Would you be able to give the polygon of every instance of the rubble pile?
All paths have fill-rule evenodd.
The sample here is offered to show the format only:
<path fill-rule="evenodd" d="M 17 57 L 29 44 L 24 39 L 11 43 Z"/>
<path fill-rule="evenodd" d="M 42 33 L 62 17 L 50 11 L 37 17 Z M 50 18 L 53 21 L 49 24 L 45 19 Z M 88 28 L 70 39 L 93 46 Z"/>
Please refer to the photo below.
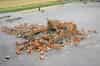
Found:
<path fill-rule="evenodd" d="M 51 49 L 60 49 L 64 47 L 65 46 L 78 46 L 79 43 L 80 45 L 80 41 L 86 38 L 86 34 L 85 33 L 80 31 L 77 29 L 77 25 L 73 22 L 68 22 L 57 20 L 48 20 L 47 26 L 46 26 L 39 24 L 36 25 L 32 24 L 25 24 L 27 23 L 23 24 L 17 25 L 12 28 L 4 27 L 2 27 L 2 31 L 12 35 L 16 35 L 17 38 L 20 38 L 25 39 L 19 42 L 20 41 L 16 41 L 16 54 L 19 55 L 23 53 L 24 52 L 31 54 L 35 51 L 41 52 L 40 53 L 40 58 L 41 60 L 44 59 L 45 55 L 45 53 L 49 51 Z"/>

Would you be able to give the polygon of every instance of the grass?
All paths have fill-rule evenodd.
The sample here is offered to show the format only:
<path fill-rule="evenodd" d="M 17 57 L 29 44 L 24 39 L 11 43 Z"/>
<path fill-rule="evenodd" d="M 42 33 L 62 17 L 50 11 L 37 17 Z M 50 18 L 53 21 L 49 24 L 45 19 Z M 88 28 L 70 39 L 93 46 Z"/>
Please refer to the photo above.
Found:
<path fill-rule="evenodd" d="M 24 10 L 37 8 L 41 7 L 39 8 L 44 7 L 46 7 L 54 5 L 63 4 L 65 3 L 62 2 L 54 1 L 50 1 L 46 3 L 37 3 L 24 5 L 13 7 L 0 8 L 0 13 L 10 12 L 14 12 Z"/>

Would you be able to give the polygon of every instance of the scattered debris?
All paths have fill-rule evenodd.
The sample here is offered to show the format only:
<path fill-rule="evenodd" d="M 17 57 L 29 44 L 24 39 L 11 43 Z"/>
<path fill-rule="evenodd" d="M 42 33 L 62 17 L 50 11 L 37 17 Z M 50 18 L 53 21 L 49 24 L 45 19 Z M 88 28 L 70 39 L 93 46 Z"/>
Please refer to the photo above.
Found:
<path fill-rule="evenodd" d="M 95 30 L 88 30 L 89 33 L 99 33 Z"/>
<path fill-rule="evenodd" d="M 1 64 L 9 61 L 10 60 L 10 56 L 7 56 L 1 59 L 0 60 L 1 60 Z"/>
<path fill-rule="evenodd" d="M 7 60 L 10 60 L 10 56 L 7 56 L 3 59 Z"/>
<path fill-rule="evenodd" d="M 17 38 L 22 38 L 28 41 L 23 41 L 20 43 L 21 42 L 16 42 L 16 54 L 19 55 L 23 53 L 24 52 L 28 52 L 26 53 L 32 54 L 33 51 L 37 51 L 40 52 L 40 59 L 42 60 L 46 57 L 44 57 L 46 52 L 47 52 L 51 49 L 60 49 L 64 47 L 66 45 L 74 46 L 78 46 L 83 39 L 85 39 L 86 35 L 85 33 L 80 31 L 77 29 L 77 25 L 73 22 L 66 22 L 58 20 L 48 20 L 48 22 L 47 26 L 41 25 L 25 24 L 27 23 L 18 25 L 14 26 L 16 27 L 11 28 L 3 27 L 2 31 L 10 34 L 16 35 Z M 6 58 L 9 59 L 9 58 L 10 57 Z"/>
<path fill-rule="evenodd" d="M 0 17 L 0 19 L 8 18 L 12 16 L 7 15 L 5 16 Z"/>
<path fill-rule="evenodd" d="M 22 17 L 15 17 L 17 18 L 6 19 L 7 22 L 13 22 L 13 21 L 22 19 Z"/>

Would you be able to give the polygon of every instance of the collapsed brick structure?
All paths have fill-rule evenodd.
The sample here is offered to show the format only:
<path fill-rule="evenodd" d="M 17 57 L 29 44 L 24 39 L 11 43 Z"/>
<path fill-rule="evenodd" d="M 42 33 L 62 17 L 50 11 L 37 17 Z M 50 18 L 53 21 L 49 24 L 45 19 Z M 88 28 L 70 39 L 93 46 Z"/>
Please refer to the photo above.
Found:
<path fill-rule="evenodd" d="M 3 33 L 4 32 L 6 32 L 10 34 L 16 35 L 17 38 L 21 38 L 25 40 L 20 42 L 17 41 L 16 44 L 16 54 L 19 55 L 23 53 L 24 52 L 28 52 L 26 53 L 32 54 L 33 51 L 37 51 L 40 52 L 40 59 L 44 59 L 45 53 L 51 49 L 59 49 L 65 46 L 66 44 L 67 46 L 69 45 L 73 46 L 71 45 L 77 46 L 80 42 L 82 40 L 86 37 L 85 34 L 86 33 L 81 32 L 77 29 L 77 25 L 75 23 L 71 22 L 66 22 L 58 20 L 48 20 L 47 26 L 41 25 L 25 24 L 16 25 L 14 28 L 6 28 L 8 27 L 2 28 Z"/>

